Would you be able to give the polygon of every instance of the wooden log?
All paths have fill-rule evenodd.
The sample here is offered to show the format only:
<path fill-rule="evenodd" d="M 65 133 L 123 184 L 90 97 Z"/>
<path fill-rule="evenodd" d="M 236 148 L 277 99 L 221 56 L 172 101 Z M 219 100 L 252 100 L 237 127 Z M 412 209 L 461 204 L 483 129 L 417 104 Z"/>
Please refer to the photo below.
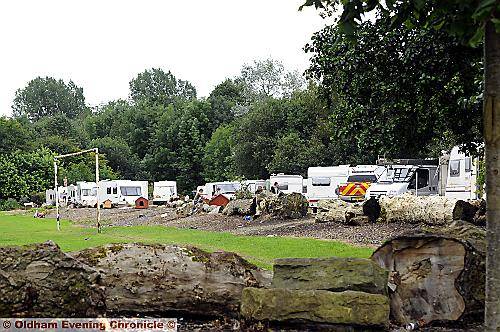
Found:
<path fill-rule="evenodd" d="M 341 223 L 347 225 L 357 225 L 368 222 L 368 218 L 364 217 L 363 208 L 361 204 L 345 202 L 337 199 L 338 200 L 330 200 L 320 201 L 318 205 L 318 212 L 315 217 L 315 222 L 319 223 L 330 222 L 334 222 Z"/>
<path fill-rule="evenodd" d="M 453 211 L 453 220 L 461 220 L 465 221 L 470 222 L 476 225 L 484 226 L 485 222 L 486 204 L 484 200 L 474 200 L 470 201 L 458 200 L 455 204 Z"/>
<path fill-rule="evenodd" d="M 414 322 L 424 325 L 439 321 L 455 321 L 468 322 L 482 319 L 484 311 L 485 263 L 485 231 L 471 224 L 463 222 L 456 222 L 445 228 L 420 230 L 401 235 L 389 240 L 376 250 L 372 256 L 373 260 L 383 268 L 389 270 L 389 288 L 392 318 L 397 322 L 403 324 Z"/>

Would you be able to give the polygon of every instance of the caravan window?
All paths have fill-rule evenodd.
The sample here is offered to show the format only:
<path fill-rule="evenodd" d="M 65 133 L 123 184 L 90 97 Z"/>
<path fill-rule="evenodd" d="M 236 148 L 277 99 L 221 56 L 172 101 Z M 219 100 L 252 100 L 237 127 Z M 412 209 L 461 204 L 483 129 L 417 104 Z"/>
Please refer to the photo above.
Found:
<path fill-rule="evenodd" d="M 331 182 L 331 179 L 327 177 L 313 177 L 312 180 L 312 185 L 315 186 L 330 186 Z"/>
<path fill-rule="evenodd" d="M 126 196 L 141 196 L 141 187 L 120 187 L 121 195 Z"/>
<path fill-rule="evenodd" d="M 117 194 L 117 187 L 114 187 L 113 190 L 113 194 Z"/>
<path fill-rule="evenodd" d="M 113 188 L 109 187 L 107 189 L 107 194 L 111 194 L 112 193 L 111 189 Z"/>
<path fill-rule="evenodd" d="M 472 170 L 472 161 L 471 157 L 466 157 L 465 160 L 465 172 L 471 172 Z"/>
<path fill-rule="evenodd" d="M 286 190 L 284 191 L 288 190 L 288 183 L 280 183 L 282 184 L 278 184 L 278 189 L 283 191 Z"/>
<path fill-rule="evenodd" d="M 460 160 L 451 160 L 449 165 L 450 169 L 450 177 L 459 177 L 460 175 Z"/>

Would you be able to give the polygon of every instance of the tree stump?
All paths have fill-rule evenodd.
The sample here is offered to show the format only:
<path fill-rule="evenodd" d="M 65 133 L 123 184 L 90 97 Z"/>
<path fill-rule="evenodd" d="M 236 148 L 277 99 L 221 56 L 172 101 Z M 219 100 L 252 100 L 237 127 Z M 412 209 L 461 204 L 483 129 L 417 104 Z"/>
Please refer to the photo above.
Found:
<path fill-rule="evenodd" d="M 383 268 L 389 270 L 389 290 L 391 302 L 391 314 L 394 320 L 402 324 L 413 322 L 418 322 L 423 325 L 438 321 L 460 321 L 481 320 L 484 312 L 485 262 L 485 230 L 464 222 L 457 222 L 446 228 L 421 230 L 401 235 L 389 240 L 375 251 L 371 258 Z"/>

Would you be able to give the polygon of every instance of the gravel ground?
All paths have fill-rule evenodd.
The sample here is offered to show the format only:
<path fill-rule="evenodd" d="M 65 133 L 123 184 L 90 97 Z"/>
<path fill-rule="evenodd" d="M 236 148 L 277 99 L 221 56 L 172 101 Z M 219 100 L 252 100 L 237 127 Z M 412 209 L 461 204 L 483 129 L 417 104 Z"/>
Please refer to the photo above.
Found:
<path fill-rule="evenodd" d="M 210 214 L 202 213 L 187 217 L 176 216 L 175 209 L 160 206 L 142 210 L 127 208 L 101 209 L 101 216 L 103 225 L 114 226 L 155 225 L 162 225 L 174 227 L 196 229 L 221 232 L 227 232 L 238 235 L 280 236 L 303 237 L 322 239 L 336 240 L 353 244 L 375 247 L 382 243 L 385 239 L 417 226 L 401 223 L 394 223 L 388 224 L 382 223 L 357 226 L 348 226 L 336 223 L 314 223 L 314 217 L 310 215 L 303 219 L 293 220 L 266 219 L 261 218 L 246 222 L 239 216 L 227 216 L 220 214 Z M 62 208 L 61 213 L 62 218 L 68 219 L 78 224 L 90 226 L 95 222 L 96 210 L 89 208 Z M 55 218 L 55 211 L 51 211 L 46 217 Z"/>

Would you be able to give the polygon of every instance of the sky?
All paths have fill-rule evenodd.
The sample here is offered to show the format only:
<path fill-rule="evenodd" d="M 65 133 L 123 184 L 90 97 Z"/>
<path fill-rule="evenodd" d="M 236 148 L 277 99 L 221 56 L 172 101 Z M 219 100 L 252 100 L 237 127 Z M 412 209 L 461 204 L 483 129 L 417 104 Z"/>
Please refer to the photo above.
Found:
<path fill-rule="evenodd" d="M 226 78 L 237 76 L 243 64 L 270 57 L 282 61 L 287 69 L 307 69 L 309 57 L 302 49 L 314 32 L 320 30 L 326 23 L 312 7 L 299 12 L 298 8 L 305 0 L 135 0 L 17 0 L 13 1 L 0 1 L 0 115 L 9 115 L 16 90 L 25 86 L 32 78 L 49 76 L 66 81 L 70 79 L 83 88 L 87 103 L 91 105 L 99 105 L 115 99 L 128 97 L 128 82 L 147 68 L 158 67 L 171 71 L 178 78 L 190 81 L 197 88 L 198 96 L 207 96 L 214 87 Z"/>

